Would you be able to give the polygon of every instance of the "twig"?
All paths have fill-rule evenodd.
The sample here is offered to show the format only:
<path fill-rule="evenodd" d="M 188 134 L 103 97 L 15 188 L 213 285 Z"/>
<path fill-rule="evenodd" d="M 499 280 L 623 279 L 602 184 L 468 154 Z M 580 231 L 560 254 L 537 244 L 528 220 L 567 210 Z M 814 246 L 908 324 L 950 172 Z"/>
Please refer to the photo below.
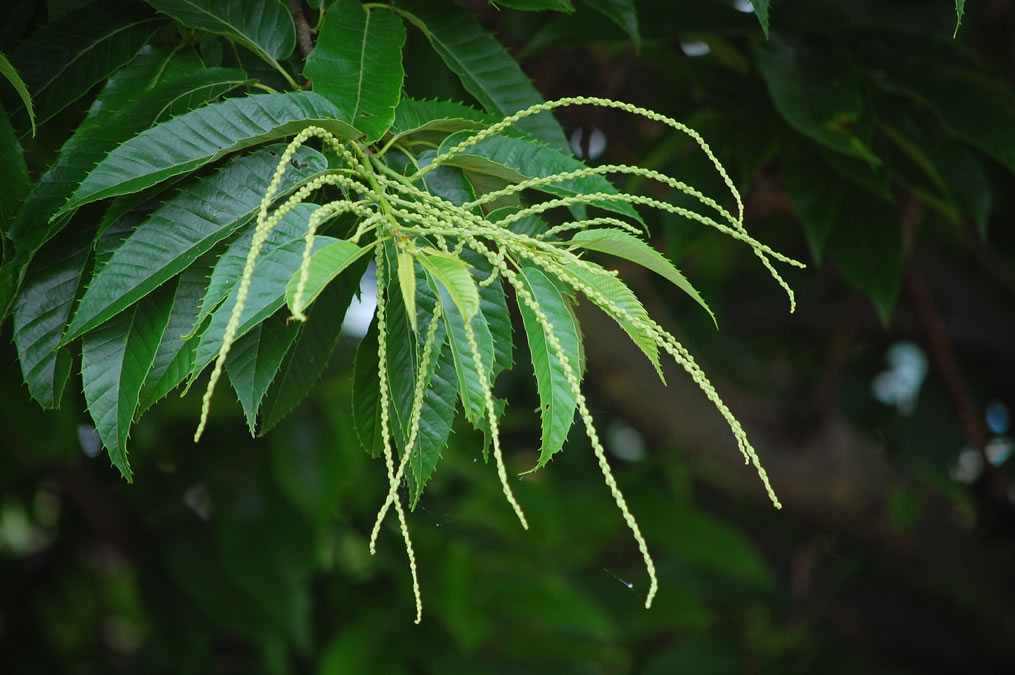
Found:
<path fill-rule="evenodd" d="M 311 30 L 304 13 L 303 8 L 303 0 L 289 0 L 289 7 L 293 17 L 296 28 L 297 38 L 301 53 L 304 59 L 308 58 L 314 46 L 311 34 Z"/>

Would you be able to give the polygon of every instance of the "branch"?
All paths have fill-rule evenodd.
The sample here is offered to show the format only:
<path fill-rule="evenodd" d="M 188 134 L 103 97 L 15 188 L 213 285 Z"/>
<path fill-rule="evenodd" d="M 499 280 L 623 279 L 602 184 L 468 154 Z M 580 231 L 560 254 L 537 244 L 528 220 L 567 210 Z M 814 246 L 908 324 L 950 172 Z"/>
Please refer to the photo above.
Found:
<path fill-rule="evenodd" d="M 289 7 L 295 23 L 298 41 L 301 53 L 304 59 L 308 58 L 314 47 L 310 27 L 306 19 L 303 9 L 303 0 L 289 0 Z"/>

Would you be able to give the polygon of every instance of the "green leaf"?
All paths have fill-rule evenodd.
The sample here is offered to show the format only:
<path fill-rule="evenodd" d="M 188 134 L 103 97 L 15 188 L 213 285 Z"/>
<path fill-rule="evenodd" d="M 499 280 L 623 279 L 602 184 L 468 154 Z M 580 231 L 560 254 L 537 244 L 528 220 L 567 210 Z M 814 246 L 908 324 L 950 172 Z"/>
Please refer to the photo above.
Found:
<path fill-rule="evenodd" d="M 428 384 L 425 388 L 416 443 L 412 448 L 406 448 L 409 434 L 409 423 L 419 364 L 427 331 L 412 332 L 401 293 L 392 292 L 394 288 L 389 284 L 387 299 L 388 384 L 392 409 L 391 420 L 391 432 L 400 454 L 410 452 L 408 479 L 411 505 L 415 506 L 448 441 L 458 396 L 457 377 L 451 358 L 444 349 L 446 335 L 443 324 L 439 324 L 432 351 L 429 371 L 423 375 Z M 415 302 L 418 315 L 417 324 L 428 328 L 436 301 L 423 275 L 415 284 L 417 292 Z M 424 275 L 421 269 L 417 268 L 417 274 Z"/>
<path fill-rule="evenodd" d="M 372 457 L 380 457 L 383 451 L 381 424 L 380 393 L 378 375 L 378 334 L 375 320 L 357 347 L 353 368 L 352 415 L 355 431 L 363 450 Z"/>
<path fill-rule="evenodd" d="M 34 109 L 30 94 L 24 82 L 19 75 L 17 71 L 4 54 L 0 51 L 0 73 L 7 79 L 17 92 L 28 115 L 32 131 L 33 138 L 36 132 L 36 122 Z M 8 128 L 10 127 L 10 121 L 5 118 L 5 123 Z"/>
<path fill-rule="evenodd" d="M 567 274 L 577 278 L 580 282 L 601 294 L 604 298 L 626 312 L 627 316 L 614 313 L 607 304 L 602 303 L 592 296 L 587 296 L 620 325 L 653 364 L 661 380 L 665 381 L 659 360 L 658 347 L 654 337 L 636 324 L 635 320 L 645 324 L 650 322 L 648 315 L 639 299 L 622 281 L 594 263 L 585 260 L 585 265 L 591 267 L 594 271 L 590 272 L 577 265 L 570 265 L 565 268 Z"/>
<path fill-rule="evenodd" d="M 782 168 L 783 183 L 799 220 L 815 260 L 821 262 L 828 241 L 837 223 L 842 204 L 851 193 L 848 185 L 827 170 L 816 170 L 813 156 L 805 151 L 789 148 L 783 153 Z"/>
<path fill-rule="evenodd" d="M 64 344 L 107 320 L 177 274 L 231 233 L 251 220 L 274 173 L 281 145 L 236 159 L 212 175 L 192 183 L 167 202 L 139 226 L 95 276 L 84 295 L 64 338 Z M 286 173 L 280 192 L 288 192 L 327 169 L 327 158 L 310 148 L 302 147 L 296 156 L 298 167 Z"/>
<path fill-rule="evenodd" d="M 416 277 L 414 256 L 402 246 L 396 250 L 398 284 L 406 309 L 406 314 L 413 332 L 417 332 L 417 317 L 415 304 L 416 290 Z"/>
<path fill-rule="evenodd" d="M 389 130 L 394 140 L 419 137 L 437 144 L 448 134 L 464 130 L 478 130 L 497 122 L 496 117 L 461 103 L 452 101 L 426 100 L 418 100 L 403 96 L 396 107 L 394 120 Z"/>
<path fill-rule="evenodd" d="M 361 257 L 372 250 L 371 246 L 359 246 L 345 240 L 338 240 L 317 251 L 310 260 L 306 285 L 299 310 L 301 311 L 310 306 L 327 285 Z M 290 279 L 285 292 L 286 304 L 294 314 L 297 310 L 295 306 L 295 296 L 300 276 L 299 270 Z"/>
<path fill-rule="evenodd" d="M 909 38 L 900 44 L 900 38 L 886 39 L 875 34 L 857 54 L 857 59 L 863 59 L 866 66 L 878 74 L 877 82 L 891 93 L 901 93 L 918 103 L 929 113 L 939 120 L 949 134 L 978 148 L 1003 164 L 1010 171 L 1015 171 L 1015 89 L 1005 80 L 985 73 L 981 66 L 948 43 L 942 46 L 939 42 Z M 899 58 L 900 49 L 905 51 L 907 58 Z"/>
<path fill-rule="evenodd" d="M 89 259 L 92 231 L 88 228 L 79 228 L 51 241 L 39 257 L 30 265 L 15 304 L 13 320 L 14 339 L 23 376 L 31 396 L 44 408 L 57 408 L 71 369 L 71 357 L 66 349 L 56 349 L 59 339 L 70 313 Z"/>
<path fill-rule="evenodd" d="M 233 152 L 292 134 L 310 125 L 317 125 L 343 138 L 357 138 L 361 134 L 344 121 L 349 116 L 322 97 L 312 92 L 255 95 L 240 99 L 230 99 L 203 107 L 142 132 L 113 150 L 88 176 L 54 217 L 90 202 L 109 197 L 139 191 L 173 176 L 189 172 Z"/>
<path fill-rule="evenodd" d="M 502 5 L 514 9 L 524 11 L 541 11 L 548 10 L 572 13 L 574 8 L 570 0 L 489 0 L 492 5 Z"/>
<path fill-rule="evenodd" d="M 770 0 L 751 0 L 751 3 L 761 25 L 766 38 L 769 38 L 769 10 Z"/>
<path fill-rule="evenodd" d="M 16 137 L 7 115 L 0 108 L 0 183 L 4 188 L 0 193 L 0 238 L 4 237 L 8 227 L 8 223 L 13 219 L 31 186 L 22 148 Z"/>
<path fill-rule="evenodd" d="M 540 457 L 536 468 L 544 467 L 554 454 L 562 449 L 574 419 L 577 400 L 565 375 L 563 366 L 555 351 L 550 346 L 547 336 L 532 310 L 520 299 L 518 304 L 527 338 L 539 394 L 542 434 Z M 564 296 L 545 273 L 534 267 L 523 267 L 518 274 L 519 279 L 538 304 L 547 318 L 575 377 L 581 379 L 580 331 Z"/>
<path fill-rule="evenodd" d="M 328 7 L 314 50 L 307 59 L 304 74 L 313 80 L 314 91 L 326 97 L 342 109 L 349 111 L 349 121 L 366 135 L 365 142 L 372 143 L 380 138 L 393 122 L 403 82 L 402 51 L 406 36 L 404 26 L 399 16 L 392 11 L 378 8 L 368 9 L 357 0 L 339 0 Z"/>
<path fill-rule="evenodd" d="M 628 34 L 635 45 L 636 49 L 640 49 L 641 41 L 637 11 L 634 0 L 585 0 L 588 5 L 608 18 Z"/>
<path fill-rule="evenodd" d="M 129 311 L 122 313 L 112 321 L 86 336 L 82 343 L 82 377 L 85 400 L 97 431 L 114 465 L 128 482 L 132 482 L 132 473 L 128 462 L 126 444 L 130 426 L 138 406 L 140 390 L 149 371 L 167 325 L 172 303 L 172 287 L 167 287 L 145 299 Z"/>
<path fill-rule="evenodd" d="M 486 417 L 486 399 L 482 383 L 479 377 L 474 355 L 468 341 L 463 317 L 459 304 L 454 300 L 447 287 L 435 279 L 432 275 L 428 275 L 432 290 L 437 294 L 442 306 L 442 314 L 457 378 L 460 397 L 466 418 L 474 424 Z M 490 330 L 482 313 L 477 311 L 470 321 L 486 379 L 488 389 L 492 389 L 492 376 L 494 364 L 494 343 Z"/>
<path fill-rule="evenodd" d="M 360 259 L 344 274 L 325 288 L 308 312 L 308 319 L 299 327 L 299 334 L 278 371 L 261 405 L 261 425 L 258 435 L 263 435 L 273 428 L 304 399 L 324 372 L 340 336 L 342 324 L 338 319 L 346 314 L 355 293 L 359 290 L 360 280 L 367 267 L 368 260 Z"/>
<path fill-rule="evenodd" d="M 417 255 L 417 259 L 426 271 L 447 290 L 451 298 L 464 319 L 470 321 L 479 312 L 479 296 L 476 284 L 469 271 L 467 264 L 458 258 L 436 251 L 422 251 Z"/>
<path fill-rule="evenodd" d="M 955 30 L 953 34 L 953 39 L 957 37 L 957 33 L 960 27 L 963 18 L 964 10 L 965 0 L 955 0 L 956 16 L 957 18 L 956 23 Z"/>
<path fill-rule="evenodd" d="M 231 242 L 215 264 L 191 332 L 195 333 L 205 321 L 234 290 L 242 275 L 256 227 L 252 222 L 241 231 L 238 237 Z M 303 240 L 307 229 L 307 221 L 302 218 L 311 212 L 312 206 L 298 207 L 299 215 L 290 214 L 275 226 L 269 234 L 260 251 L 260 257 L 271 255 L 276 249 Z"/>
<path fill-rule="evenodd" d="M 708 312 L 717 326 L 715 316 L 693 286 L 687 280 L 673 265 L 669 260 L 642 240 L 623 230 L 611 228 L 579 231 L 571 238 L 570 242 L 583 248 L 602 252 L 629 260 L 657 273 L 675 285 L 686 293 Z"/>
<path fill-rule="evenodd" d="M 829 258 L 834 262 L 847 281 L 871 298 L 883 321 L 887 323 L 899 291 L 902 271 L 902 232 L 896 206 L 872 194 L 855 190 L 850 198 L 843 203 L 838 222 L 828 245 Z"/>
<path fill-rule="evenodd" d="M 823 46 L 819 48 L 776 39 L 759 46 L 756 55 L 757 63 L 766 82 L 772 101 L 782 117 L 796 130 L 835 151 L 876 164 L 881 163 L 857 132 L 856 128 L 864 111 L 864 102 L 855 65 L 850 55 L 843 50 Z"/>
<path fill-rule="evenodd" d="M 214 261 L 215 251 L 204 255 L 182 273 L 175 285 L 175 290 L 167 326 L 139 396 L 138 417 L 155 403 L 184 381 L 191 372 L 196 354 L 197 341 L 185 339 L 185 335 L 191 328 L 207 283 L 209 269 Z"/>
<path fill-rule="evenodd" d="M 41 125 L 79 98 L 87 94 L 93 87 L 132 60 L 161 22 L 139 6 L 114 3 L 102 3 L 70 13 L 36 31 L 10 54 L 10 59 L 34 99 L 35 122 Z M 10 108 L 15 119 L 27 114 L 27 106 L 23 103 Z"/>
<path fill-rule="evenodd" d="M 226 371 L 242 406 L 251 435 L 255 433 L 258 408 L 298 333 L 298 326 L 288 322 L 284 312 L 277 312 L 271 317 L 259 324 L 233 344 L 225 364 Z"/>
<path fill-rule="evenodd" d="M 278 62 L 289 57 L 293 52 L 296 42 L 295 26 L 288 8 L 281 0 L 147 0 L 155 9 L 190 27 L 225 36 L 243 45 L 280 72 L 286 73 Z"/>
<path fill-rule="evenodd" d="M 486 279 L 492 271 L 492 266 L 487 259 L 474 251 L 467 248 L 462 251 L 461 256 L 469 265 L 469 270 L 477 284 L 480 298 L 480 313 L 485 329 L 477 329 L 477 340 L 481 339 L 478 330 L 488 331 L 492 336 L 494 352 L 491 380 L 495 379 L 498 374 L 513 367 L 513 330 L 503 283 L 496 282 L 483 286 L 478 284 Z M 474 319 L 474 328 L 478 319 Z"/>
<path fill-rule="evenodd" d="M 489 112 L 505 116 L 543 101 L 540 96 L 517 62 L 492 35 L 483 29 L 472 14 L 449 3 L 438 3 L 426 0 L 411 0 L 400 4 L 398 10 L 426 35 L 434 49 L 461 81 L 466 90 Z M 549 112 L 545 112 L 523 120 L 516 125 L 518 129 L 564 152 L 569 152 L 569 147 L 562 129 Z"/>
<path fill-rule="evenodd" d="M 110 78 L 90 110 L 86 119 L 63 146 L 56 161 L 37 182 L 22 204 L 8 235 L 15 243 L 16 257 L 0 268 L 0 316 L 4 313 L 17 285 L 20 274 L 40 246 L 62 229 L 71 219 L 66 216 L 50 221 L 50 217 L 66 200 L 80 182 L 108 152 L 155 121 L 158 114 L 177 114 L 218 96 L 246 81 L 245 72 L 234 69 L 204 69 L 192 75 L 173 78 L 177 69 L 173 64 L 187 53 L 171 57 L 157 51 L 143 51 L 134 62 L 123 68 Z"/>
<path fill-rule="evenodd" d="M 485 139 L 444 161 L 444 165 L 461 167 L 471 176 L 482 174 L 493 176 L 511 183 L 518 183 L 528 178 L 548 177 L 558 173 L 574 171 L 586 168 L 585 164 L 570 156 L 540 143 L 525 139 L 506 136 L 494 136 Z M 563 180 L 533 188 L 561 197 L 569 197 L 581 194 L 596 193 L 617 194 L 617 189 L 605 178 L 599 174 L 576 179 Z M 627 202 L 601 200 L 589 203 L 642 222 L 636 210 Z M 446 137 L 437 153 L 442 154 L 471 135 L 470 132 L 459 132 Z"/>
<path fill-rule="evenodd" d="M 247 299 L 235 338 L 240 337 L 273 314 L 284 305 L 285 288 L 291 276 L 301 263 L 304 244 L 302 240 L 292 242 L 258 258 L 250 285 Z M 212 315 L 208 326 L 201 335 L 197 348 L 197 353 L 192 373 L 195 377 L 216 358 L 221 347 L 225 327 L 229 321 L 238 290 L 237 286 Z M 308 218 L 312 207 L 301 205 L 288 215 L 297 220 Z M 315 251 L 337 240 L 330 237 L 318 236 L 315 242 Z"/>

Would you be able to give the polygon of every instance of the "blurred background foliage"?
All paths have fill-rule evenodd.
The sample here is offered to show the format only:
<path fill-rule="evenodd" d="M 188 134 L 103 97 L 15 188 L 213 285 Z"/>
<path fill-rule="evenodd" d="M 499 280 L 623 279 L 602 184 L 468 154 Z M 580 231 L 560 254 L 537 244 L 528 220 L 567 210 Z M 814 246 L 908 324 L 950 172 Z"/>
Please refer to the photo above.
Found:
<path fill-rule="evenodd" d="M 622 266 L 653 315 L 685 341 L 749 432 L 786 507 L 771 509 L 752 471 L 744 468 L 720 417 L 682 373 L 672 372 L 664 390 L 632 346 L 594 310 L 582 305 L 591 406 L 606 436 L 613 466 L 657 560 L 662 589 L 652 610 L 642 609 L 646 576 L 585 442 L 576 434 L 548 469 L 524 477 L 515 490 L 534 528 L 521 531 L 479 451 L 482 439 L 462 424 L 411 520 L 425 601 L 425 622 L 416 627 L 404 554 L 390 518 L 376 558 L 367 553 L 366 537 L 385 489 L 382 466 L 361 451 L 350 422 L 351 369 L 358 333 L 348 330 L 312 398 L 264 440 L 246 437 L 239 406 L 221 391 L 204 442 L 190 442 L 200 399 L 171 397 L 136 424 L 132 440 L 135 484 L 125 485 L 97 444 L 79 391 L 66 391 L 60 410 L 43 413 L 26 395 L 6 322 L 0 371 L 4 447 L 0 475 L 0 669 L 4 672 L 301 673 L 909 673 L 1012 672 L 1015 667 L 1015 537 L 1009 409 L 1015 405 L 1015 203 L 1015 7 L 1001 0 L 970 3 L 955 40 L 955 4 L 941 0 L 774 0 L 767 41 L 746 1 L 638 0 L 637 19 L 612 21 L 589 6 L 626 7 L 627 2 L 464 2 L 518 58 L 545 98 L 584 94 L 627 100 L 688 122 L 712 144 L 744 193 L 751 234 L 812 265 L 788 277 L 800 300 L 796 314 L 747 250 L 723 245 L 701 227 L 647 212 L 656 245 L 670 253 L 717 313 L 720 331 L 688 300 Z M 687 140 L 613 111 L 576 109 L 559 113 L 575 152 L 590 162 L 641 163 L 722 195 L 721 185 Z M 539 444 L 532 379 L 522 364 L 499 383 L 514 401 L 503 424 L 510 469 L 531 468 Z M 418 33 L 410 30 L 405 60 L 409 95 L 470 100 Z M 23 35 L 80 2 L 17 2 L 0 33 L 0 51 L 10 52 Z M 87 100 L 41 125 L 36 145 L 57 144 L 79 120 Z M 513 11 L 557 6 L 568 12 Z"/>

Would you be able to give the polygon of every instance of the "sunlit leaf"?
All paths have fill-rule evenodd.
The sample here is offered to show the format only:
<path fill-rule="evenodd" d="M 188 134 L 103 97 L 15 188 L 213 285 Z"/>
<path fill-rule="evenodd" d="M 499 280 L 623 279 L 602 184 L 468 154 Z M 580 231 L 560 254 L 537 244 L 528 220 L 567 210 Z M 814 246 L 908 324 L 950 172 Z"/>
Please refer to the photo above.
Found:
<path fill-rule="evenodd" d="M 529 346 L 540 402 L 542 438 L 538 467 L 544 466 L 554 454 L 562 449 L 574 419 L 577 400 L 566 377 L 563 365 L 533 311 L 520 298 L 518 304 Z M 519 279 L 541 308 L 560 344 L 561 349 L 575 378 L 581 378 L 580 360 L 580 334 L 575 318 L 567 306 L 567 300 L 544 272 L 534 267 L 524 267 L 518 274 Z"/>
<path fill-rule="evenodd" d="M 660 364 L 657 344 L 653 336 L 642 327 L 649 322 L 649 317 L 641 302 L 623 281 L 593 263 L 585 261 L 585 265 L 590 267 L 595 271 L 591 272 L 577 265 L 567 265 L 566 273 L 575 277 L 583 284 L 596 291 L 606 300 L 623 310 L 625 314 L 617 314 L 605 303 L 591 295 L 587 296 L 617 322 L 651 361 L 661 379 L 665 381 Z"/>
<path fill-rule="evenodd" d="M 328 284 L 364 255 L 372 251 L 371 247 L 357 245 L 345 240 L 337 240 L 316 252 L 310 260 L 306 285 L 299 309 L 300 311 L 311 305 Z M 300 275 L 297 270 L 286 286 L 286 303 L 291 312 L 296 312 L 295 297 Z"/>
<path fill-rule="evenodd" d="M 442 307 L 442 316 L 447 332 L 447 337 L 456 372 L 460 397 L 466 418 L 473 423 L 486 417 L 486 399 L 471 346 L 468 341 L 461 306 L 453 297 L 446 285 L 437 278 L 425 262 L 424 266 L 428 271 L 428 281 L 439 299 Z M 494 345 L 492 336 L 484 315 L 478 311 L 479 305 L 479 297 L 477 292 L 476 299 L 477 312 L 469 320 L 486 380 L 487 388 L 492 389 L 492 377 L 494 362 Z M 470 275 L 470 282 L 475 285 Z"/>
<path fill-rule="evenodd" d="M 512 183 L 518 183 L 528 178 L 546 177 L 559 173 L 579 170 L 586 167 L 583 163 L 569 155 L 535 141 L 507 136 L 492 136 L 443 161 L 445 165 L 461 167 L 471 176 L 485 174 Z M 564 180 L 538 186 L 536 189 L 561 197 L 567 197 L 590 193 L 617 194 L 617 189 L 602 175 L 593 175 L 575 179 Z M 624 215 L 641 222 L 638 212 L 627 202 L 599 200 L 590 204 Z M 445 139 L 438 152 L 442 154 L 469 136 L 469 132 L 458 132 Z"/>
<path fill-rule="evenodd" d="M 675 285 L 686 293 L 708 312 L 715 323 L 715 316 L 696 290 L 670 261 L 642 240 L 623 230 L 609 228 L 580 231 L 571 238 L 570 242 L 585 249 L 598 251 L 629 260 L 655 272 Z"/>
<path fill-rule="evenodd" d="M 465 320 L 471 320 L 479 310 L 479 296 L 476 284 L 469 272 L 467 264 L 458 258 L 435 251 L 431 252 L 423 251 L 416 258 L 427 272 L 446 289 L 454 303 Z"/>

